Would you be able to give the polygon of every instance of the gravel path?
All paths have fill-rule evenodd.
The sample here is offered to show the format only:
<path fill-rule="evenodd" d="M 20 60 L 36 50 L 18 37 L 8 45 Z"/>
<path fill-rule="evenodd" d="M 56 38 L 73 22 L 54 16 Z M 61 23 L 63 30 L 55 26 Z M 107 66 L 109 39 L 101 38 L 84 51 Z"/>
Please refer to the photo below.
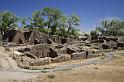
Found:
<path fill-rule="evenodd" d="M 110 61 L 114 58 L 114 52 L 109 52 L 111 53 L 106 53 L 103 60 L 99 59 L 95 60 L 90 60 L 89 62 L 89 60 L 85 62 L 81 62 L 80 64 L 76 64 L 64 65 L 57 67 L 49 69 L 44 70 L 45 72 L 49 72 L 60 71 L 68 70 L 79 67 L 93 64 L 103 64 Z"/>

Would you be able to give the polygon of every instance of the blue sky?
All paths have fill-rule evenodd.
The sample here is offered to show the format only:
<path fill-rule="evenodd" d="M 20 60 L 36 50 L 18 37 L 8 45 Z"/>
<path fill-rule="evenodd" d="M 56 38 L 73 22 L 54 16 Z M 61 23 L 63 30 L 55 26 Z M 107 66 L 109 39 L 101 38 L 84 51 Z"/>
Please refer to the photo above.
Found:
<path fill-rule="evenodd" d="M 41 9 L 45 7 L 51 7 L 58 8 L 64 12 L 65 14 L 70 15 L 72 13 L 74 13 L 80 16 L 81 18 L 81 22 L 80 29 L 83 31 L 88 31 L 94 29 L 97 24 L 98 24 L 99 20 L 104 18 L 107 17 L 118 17 L 123 20 L 124 18 L 124 0 L 0 0 L 0 11 L 5 10 L 9 10 L 13 12 L 19 16 L 26 17 L 24 16 L 31 17 L 33 11 Z"/>

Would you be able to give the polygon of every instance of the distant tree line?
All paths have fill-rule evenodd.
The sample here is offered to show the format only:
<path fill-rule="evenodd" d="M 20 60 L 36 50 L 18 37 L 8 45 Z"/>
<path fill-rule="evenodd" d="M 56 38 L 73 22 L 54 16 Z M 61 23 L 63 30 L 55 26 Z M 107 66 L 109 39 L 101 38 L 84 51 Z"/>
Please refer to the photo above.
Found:
<path fill-rule="evenodd" d="M 124 20 L 121 20 L 117 18 L 113 17 L 108 17 L 110 18 L 105 18 L 104 20 L 100 21 L 100 25 L 96 27 L 97 28 L 93 31 L 91 31 L 91 35 L 94 35 L 100 33 L 101 35 L 110 36 L 124 36 Z"/>
<path fill-rule="evenodd" d="M 21 29 L 25 28 L 27 29 L 31 29 L 35 28 L 39 30 L 41 32 L 52 35 L 59 35 L 63 37 L 75 37 L 75 39 L 78 35 L 78 31 L 79 31 L 78 27 L 80 23 L 80 17 L 74 14 L 69 15 L 71 16 L 66 16 L 62 11 L 56 8 L 44 8 L 40 10 L 38 10 L 32 13 L 32 17 L 28 18 L 30 17 L 21 17 L 15 16 L 17 15 L 12 12 L 7 10 L 5 10 L 0 12 L 0 31 L 3 38 L 4 38 L 4 36 L 8 31 L 9 30 L 19 28 L 18 25 L 20 22 L 21 24 Z"/>

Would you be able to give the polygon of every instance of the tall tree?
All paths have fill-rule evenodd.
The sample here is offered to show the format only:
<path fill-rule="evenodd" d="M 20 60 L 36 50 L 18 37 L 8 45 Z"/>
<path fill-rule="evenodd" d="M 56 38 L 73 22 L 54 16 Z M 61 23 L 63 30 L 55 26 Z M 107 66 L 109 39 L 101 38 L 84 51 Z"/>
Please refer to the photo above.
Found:
<path fill-rule="evenodd" d="M 59 34 L 60 36 L 64 37 L 68 37 L 67 28 L 67 16 L 63 16 L 61 19 L 60 23 Z"/>
<path fill-rule="evenodd" d="M 9 29 L 15 29 L 13 28 L 17 27 L 17 26 L 18 19 L 15 14 L 9 11 L 5 11 L 7 10 L 0 12 L 0 29 L 2 36 L 3 39 L 4 37 L 4 36 L 7 32 Z"/>
<path fill-rule="evenodd" d="M 31 20 L 31 25 L 34 27 L 43 28 L 44 26 L 44 20 L 42 16 L 42 11 L 40 10 L 33 12 L 32 16 L 33 16 Z"/>
<path fill-rule="evenodd" d="M 77 27 L 79 26 L 80 22 L 80 17 L 76 15 L 72 14 L 71 16 L 67 17 L 67 22 L 68 32 L 70 36 L 71 34 L 75 36 L 75 33 L 78 33 L 77 30 L 78 32 Z"/>
<path fill-rule="evenodd" d="M 75 28 L 79 26 L 80 21 L 80 17 L 76 15 L 73 14 L 67 18 L 67 22 L 68 30 L 69 31 L 73 28 Z"/>
<path fill-rule="evenodd" d="M 29 19 L 25 17 L 21 17 L 20 20 L 22 29 L 23 28 L 27 28 L 27 24 L 26 23 L 28 20 Z"/>
<path fill-rule="evenodd" d="M 123 34 L 119 32 L 122 32 L 123 25 L 123 21 L 120 20 L 116 18 L 111 17 L 113 18 L 110 17 L 108 18 L 106 18 L 100 22 L 100 26 L 98 27 L 96 27 L 96 31 L 100 32 L 104 35 L 108 35 L 109 37 L 109 35 L 116 36 L 121 34 Z"/>
<path fill-rule="evenodd" d="M 63 17 L 63 13 L 58 9 L 54 8 L 44 8 L 42 11 L 42 15 L 43 15 L 46 21 L 46 25 L 47 25 L 49 29 L 50 27 L 51 33 L 52 35 L 57 34 L 57 30 L 59 29 L 57 29 L 60 25 L 61 18 Z"/>

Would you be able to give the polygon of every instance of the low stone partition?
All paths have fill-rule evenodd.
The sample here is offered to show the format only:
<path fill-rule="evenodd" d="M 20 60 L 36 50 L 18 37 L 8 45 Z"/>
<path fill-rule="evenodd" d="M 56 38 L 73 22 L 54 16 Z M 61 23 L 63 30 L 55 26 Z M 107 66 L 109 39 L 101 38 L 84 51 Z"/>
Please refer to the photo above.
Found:
<path fill-rule="evenodd" d="M 87 51 L 84 51 L 80 52 L 76 52 L 71 54 L 71 58 L 75 60 L 76 59 L 82 59 L 86 58 L 84 59 L 88 58 L 89 52 Z"/>
<path fill-rule="evenodd" d="M 47 42 L 47 41 L 49 37 L 49 35 L 42 33 L 41 32 L 40 44 L 48 43 Z"/>
<path fill-rule="evenodd" d="M 30 52 L 31 53 L 35 55 L 36 57 L 40 58 L 47 57 L 49 54 L 49 48 L 50 48 L 49 44 L 37 44 L 39 45 L 35 45 L 31 47 Z"/>
<path fill-rule="evenodd" d="M 59 56 L 51 59 L 51 63 L 57 63 L 65 61 L 69 61 L 71 58 L 72 57 L 68 54 L 60 54 Z"/>
<path fill-rule="evenodd" d="M 49 37 L 53 42 L 57 43 L 61 43 L 61 36 L 55 35 L 50 35 Z"/>
<path fill-rule="evenodd" d="M 85 50 L 81 52 L 76 52 L 71 54 L 71 59 L 76 60 L 80 59 L 84 59 L 96 57 L 98 56 L 94 54 L 95 52 L 90 50 L 86 51 L 88 50 Z"/>
<path fill-rule="evenodd" d="M 73 42 L 74 42 L 74 39 L 72 38 L 62 38 L 61 41 L 62 44 Z"/>
<path fill-rule="evenodd" d="M 46 57 L 44 58 L 40 58 L 36 60 L 31 61 L 29 64 L 31 66 L 39 66 L 49 64 L 51 63 L 51 58 L 50 57 Z"/>

